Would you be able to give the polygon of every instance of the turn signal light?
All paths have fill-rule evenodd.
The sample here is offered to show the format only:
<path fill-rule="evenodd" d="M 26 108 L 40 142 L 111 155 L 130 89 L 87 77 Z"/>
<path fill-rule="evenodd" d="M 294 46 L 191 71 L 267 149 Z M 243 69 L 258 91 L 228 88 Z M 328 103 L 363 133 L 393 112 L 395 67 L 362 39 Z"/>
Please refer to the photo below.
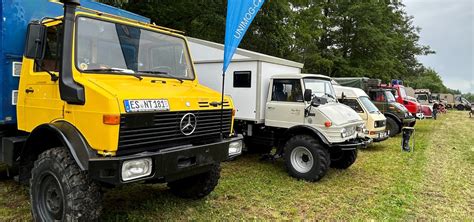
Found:
<path fill-rule="evenodd" d="M 232 116 L 234 117 L 236 113 L 236 110 L 234 109 L 232 109 Z"/>
<path fill-rule="evenodd" d="M 120 123 L 120 115 L 103 115 L 103 123 L 107 125 L 119 125 Z"/>
<path fill-rule="evenodd" d="M 331 121 L 327 121 L 324 123 L 325 127 L 329 127 L 332 126 L 332 122 Z"/>

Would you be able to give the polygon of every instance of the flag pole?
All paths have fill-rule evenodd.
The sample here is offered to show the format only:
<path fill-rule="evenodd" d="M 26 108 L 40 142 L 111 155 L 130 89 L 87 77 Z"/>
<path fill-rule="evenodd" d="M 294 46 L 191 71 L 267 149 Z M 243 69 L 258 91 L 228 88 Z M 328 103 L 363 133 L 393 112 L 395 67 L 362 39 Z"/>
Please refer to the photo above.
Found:
<path fill-rule="evenodd" d="M 220 131 L 221 139 L 225 138 L 224 137 L 223 132 L 223 115 L 224 99 L 224 95 L 225 79 L 225 72 L 224 70 L 222 74 L 222 78 L 221 95 L 221 103 L 220 120 Z"/>

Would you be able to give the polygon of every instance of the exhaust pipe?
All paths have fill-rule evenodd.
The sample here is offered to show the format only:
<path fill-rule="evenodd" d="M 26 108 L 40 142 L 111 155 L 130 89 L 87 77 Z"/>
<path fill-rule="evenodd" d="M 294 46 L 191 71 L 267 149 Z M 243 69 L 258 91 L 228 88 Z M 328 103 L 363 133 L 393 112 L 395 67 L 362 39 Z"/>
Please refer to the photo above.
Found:
<path fill-rule="evenodd" d="M 74 81 L 72 68 L 73 66 L 72 56 L 73 48 L 72 41 L 73 43 L 73 34 L 75 23 L 75 14 L 77 6 L 80 6 L 80 0 L 60 0 L 64 5 L 63 29 L 62 50 L 62 55 L 60 70 L 59 83 L 59 87 L 61 99 L 69 104 L 83 105 L 85 102 L 85 96 L 84 87 L 78 83 Z"/>

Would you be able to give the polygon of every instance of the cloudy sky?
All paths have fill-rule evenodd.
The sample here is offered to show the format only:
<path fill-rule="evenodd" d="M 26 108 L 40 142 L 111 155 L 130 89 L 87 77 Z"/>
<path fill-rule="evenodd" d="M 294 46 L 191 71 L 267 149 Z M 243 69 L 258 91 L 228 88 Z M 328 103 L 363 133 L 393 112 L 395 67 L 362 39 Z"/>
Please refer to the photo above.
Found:
<path fill-rule="evenodd" d="M 474 0 L 403 0 L 408 14 L 414 16 L 414 24 L 422 29 L 420 34 L 421 38 L 421 44 L 429 45 L 437 54 L 419 57 L 420 61 L 426 66 L 434 68 L 441 76 L 446 86 L 453 89 L 458 89 L 465 93 L 469 92 L 474 93 L 474 8 Z"/>

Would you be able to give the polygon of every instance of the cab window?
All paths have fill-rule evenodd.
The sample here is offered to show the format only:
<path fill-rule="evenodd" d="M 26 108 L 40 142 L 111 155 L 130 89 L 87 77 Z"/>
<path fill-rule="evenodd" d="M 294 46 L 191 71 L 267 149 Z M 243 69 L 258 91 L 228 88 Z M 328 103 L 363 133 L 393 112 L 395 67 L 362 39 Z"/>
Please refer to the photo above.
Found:
<path fill-rule="evenodd" d="M 293 80 L 277 79 L 273 81 L 272 94 L 272 101 L 294 102 L 303 102 L 303 96 L 301 84 L 300 80 Z"/>
<path fill-rule="evenodd" d="M 340 100 L 340 102 L 350 107 L 354 110 L 359 113 L 364 113 L 364 111 L 358 101 L 354 99 L 343 99 L 345 100 Z"/>
<path fill-rule="evenodd" d="M 369 96 L 372 101 L 381 102 L 385 102 L 386 100 L 384 91 L 371 91 L 370 93 L 369 91 Z"/>
<path fill-rule="evenodd" d="M 59 72 L 60 66 L 60 42 L 61 38 L 60 36 L 62 32 L 62 25 L 52 26 L 47 28 L 46 46 L 44 59 L 40 60 L 35 60 L 35 72 L 50 71 Z"/>

